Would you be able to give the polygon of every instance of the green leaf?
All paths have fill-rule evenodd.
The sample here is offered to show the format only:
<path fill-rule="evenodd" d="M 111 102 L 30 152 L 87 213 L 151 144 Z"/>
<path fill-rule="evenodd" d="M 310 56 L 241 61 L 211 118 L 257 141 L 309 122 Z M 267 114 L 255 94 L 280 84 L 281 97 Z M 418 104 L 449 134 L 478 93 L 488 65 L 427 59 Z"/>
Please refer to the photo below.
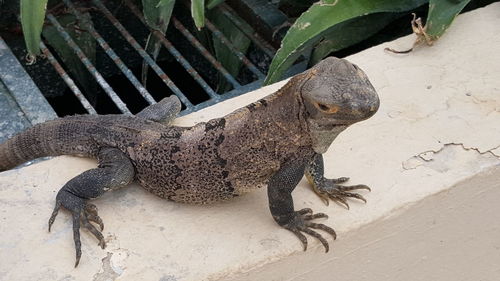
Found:
<path fill-rule="evenodd" d="M 206 7 L 209 9 L 212 9 L 218 5 L 224 2 L 226 0 L 208 0 Z"/>
<path fill-rule="evenodd" d="M 242 31 L 229 19 L 221 12 L 217 9 L 209 11 L 208 16 L 223 34 L 229 39 L 236 49 L 245 54 L 251 43 L 251 40 L 246 37 Z M 217 60 L 221 62 L 225 69 L 235 78 L 238 74 L 242 64 L 241 60 L 224 44 L 220 41 L 218 37 L 213 36 L 213 46 Z M 218 87 L 217 92 L 221 93 L 233 88 L 219 72 L 218 83 Z M 247 24 L 243 24 L 242 26 L 248 33 L 253 33 L 253 30 L 251 26 Z M 237 17 L 239 16 L 235 15 L 233 16 Z"/>
<path fill-rule="evenodd" d="M 67 71 L 71 73 L 73 78 L 75 78 L 85 93 L 95 93 L 97 89 L 97 84 L 95 80 L 84 65 L 81 60 L 68 45 L 64 39 L 59 34 L 57 30 L 54 26 L 50 25 L 44 28 L 42 34 L 47 42 L 57 53 L 64 64 Z M 58 20 L 78 46 L 79 46 L 92 63 L 95 64 L 96 56 L 96 41 L 88 32 L 75 30 L 74 25 L 77 21 L 82 30 L 88 29 L 87 26 L 92 25 L 92 22 L 90 14 L 84 12 L 83 17 L 77 20 L 75 16 L 71 14 L 62 15 L 58 17 Z M 94 106 L 96 106 L 95 96 L 88 97 L 94 99 L 89 102 Z"/>
<path fill-rule="evenodd" d="M 426 33 L 434 40 L 438 39 L 446 30 L 450 26 L 452 22 L 455 18 L 460 12 L 471 0 L 430 0 L 429 5 L 429 11 L 427 20 L 426 25 Z"/>
<path fill-rule="evenodd" d="M 191 5 L 191 9 L 192 17 L 198 30 L 200 30 L 204 27 L 205 21 L 205 11 L 204 0 L 192 0 Z"/>
<path fill-rule="evenodd" d="M 151 28 L 159 31 L 164 34 L 166 32 L 175 4 L 175 0 L 142 0 L 143 8 L 143 13 L 147 23 Z M 145 49 L 152 57 L 154 61 L 156 61 L 161 49 L 162 45 L 159 39 L 150 32 L 146 44 Z M 146 85 L 149 66 L 144 60 L 142 66 L 141 79 L 143 84 Z"/>
<path fill-rule="evenodd" d="M 40 50 L 39 46 L 41 38 L 41 34 L 44 22 L 47 4 L 47 0 L 20 0 L 20 10 L 21 22 L 25 41 L 29 56 L 35 56 L 40 54 Z"/>
<path fill-rule="evenodd" d="M 160 31 L 163 33 L 165 32 L 168 26 L 175 3 L 175 0 L 142 0 L 143 9 L 143 13 L 147 23 L 152 28 Z"/>
<path fill-rule="evenodd" d="M 314 65 L 331 53 L 342 49 L 357 43 L 363 40 L 379 31 L 384 27 L 397 18 L 400 17 L 400 13 L 376 13 L 365 16 L 359 18 L 355 18 L 338 24 L 330 28 L 323 36 L 323 40 L 316 45 L 312 53 L 309 63 L 310 65 Z"/>
<path fill-rule="evenodd" d="M 288 31 L 282 42 L 282 45 L 276 54 L 272 62 L 264 84 L 269 84 L 278 81 L 286 69 L 291 66 L 296 59 L 300 56 L 303 50 L 318 42 L 327 31 L 334 26 L 345 21 L 374 13 L 391 12 L 400 12 L 410 10 L 428 2 L 428 0 L 402 0 L 398 1 L 390 0 L 324 0 L 314 4 L 296 20 L 294 24 Z"/>

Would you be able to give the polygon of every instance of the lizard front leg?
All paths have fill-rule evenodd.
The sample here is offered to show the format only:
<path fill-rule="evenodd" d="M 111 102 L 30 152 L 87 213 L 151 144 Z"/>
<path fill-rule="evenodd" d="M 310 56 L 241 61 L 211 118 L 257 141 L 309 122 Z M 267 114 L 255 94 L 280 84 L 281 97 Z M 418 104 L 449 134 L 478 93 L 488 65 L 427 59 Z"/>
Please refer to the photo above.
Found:
<path fill-rule="evenodd" d="M 327 215 L 322 213 L 313 214 L 312 210 L 307 208 L 297 211 L 294 210 L 292 192 L 304 174 L 305 164 L 291 164 L 283 167 L 279 170 L 270 178 L 268 186 L 268 195 L 270 211 L 274 219 L 278 224 L 294 233 L 302 241 L 305 252 L 308 244 L 307 239 L 302 232 L 306 233 L 318 239 L 322 243 L 327 253 L 329 249 L 329 244 L 321 235 L 312 229 L 318 229 L 323 230 L 329 233 L 336 239 L 336 234 L 333 229 L 325 225 L 312 222 L 313 219 L 320 218 L 327 218 Z"/>
<path fill-rule="evenodd" d="M 326 205 L 328 205 L 330 200 L 343 204 L 348 210 L 349 208 L 346 198 L 355 198 L 365 202 L 366 204 L 366 200 L 362 195 L 349 191 L 364 189 L 370 191 L 369 187 L 365 185 L 344 186 L 339 184 L 349 181 L 349 178 L 344 177 L 336 179 L 328 179 L 324 177 L 324 165 L 323 158 L 321 154 L 316 153 L 311 161 L 305 170 L 305 174 L 315 193 L 323 199 Z"/>
<path fill-rule="evenodd" d="M 127 185 L 133 180 L 135 172 L 132 164 L 125 154 L 115 148 L 103 148 L 99 151 L 98 158 L 99 164 L 98 168 L 93 169 L 86 171 L 72 179 L 63 186 L 57 194 L 55 208 L 49 220 L 49 232 L 60 208 L 63 207 L 72 213 L 73 227 L 73 235 L 76 253 L 76 257 L 75 268 L 78 264 L 81 256 L 80 223 L 91 232 L 99 241 L 99 246 L 105 249 L 105 242 L 102 233 L 93 225 L 89 222 L 94 222 L 100 226 L 102 232 L 104 225 L 101 219 L 98 215 L 96 206 L 87 201 L 99 197 L 107 191 L 114 190 Z"/>

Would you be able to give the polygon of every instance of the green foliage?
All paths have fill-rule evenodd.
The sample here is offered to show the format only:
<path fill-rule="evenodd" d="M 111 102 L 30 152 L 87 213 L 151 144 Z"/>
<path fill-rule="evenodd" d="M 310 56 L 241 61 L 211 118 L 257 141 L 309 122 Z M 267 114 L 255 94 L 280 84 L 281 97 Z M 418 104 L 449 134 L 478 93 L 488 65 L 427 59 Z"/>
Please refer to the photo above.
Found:
<path fill-rule="evenodd" d="M 471 0 L 430 0 L 429 7 L 429 12 L 426 24 L 426 33 L 434 40 L 438 39 L 446 30 L 450 26 L 452 22 L 458 14 Z"/>
<path fill-rule="evenodd" d="M 471 0 L 321 0 L 312 5 L 298 17 L 283 39 L 281 47 L 274 57 L 264 83 L 268 84 L 278 81 L 286 70 L 307 50 L 312 50 L 309 63 L 311 65 L 322 59 L 330 53 L 357 43 L 380 30 L 398 16 L 398 13 L 411 10 L 429 2 L 429 12 L 426 26 L 420 30 L 418 36 L 425 37 L 426 43 L 431 43 L 442 35 L 459 12 L 468 4 Z M 28 52 L 31 57 L 40 54 L 39 45 L 46 10 L 47 0 L 20 0 L 21 6 L 21 20 Z M 141 0 L 143 5 L 143 12 L 149 26 L 164 33 L 167 28 L 176 0 Z M 240 50 L 245 51 L 248 47 L 249 41 L 219 13 L 213 13 L 212 19 L 226 34 Z M 212 9 L 225 0 L 191 0 L 191 15 L 198 30 L 203 29 L 205 22 L 205 8 Z M 225 65 L 231 72 L 240 67 L 238 62 L 230 55 L 218 41 L 214 39 L 212 43 L 217 57 L 226 61 Z M 280 5 L 297 6 L 299 12 L 307 8 L 312 0 L 281 0 Z M 151 35 L 145 48 L 156 58 L 161 46 L 155 38 Z M 421 37 L 418 42 L 423 41 Z"/>
<path fill-rule="evenodd" d="M 175 4 L 175 0 L 142 0 L 143 9 L 143 13 L 147 23 L 152 28 L 160 31 L 165 32 L 168 26 L 173 9 Z"/>
<path fill-rule="evenodd" d="M 175 0 L 142 0 L 143 9 L 143 13 L 147 23 L 152 29 L 165 33 L 168 27 L 170 20 L 175 4 Z M 161 49 L 161 43 L 159 39 L 150 32 L 146 43 L 145 50 L 151 55 L 153 60 L 156 61 Z M 147 77 L 149 66 L 145 60 L 142 65 L 141 79 L 143 84 L 146 85 L 147 81 Z"/>
<path fill-rule="evenodd" d="M 198 30 L 199 30 L 204 27 L 205 21 L 205 4 L 204 0 L 191 0 L 191 11 L 192 17 Z"/>
<path fill-rule="evenodd" d="M 40 54 L 40 49 L 39 47 L 41 39 L 41 34 L 44 22 L 45 15 L 47 6 L 47 0 L 20 0 L 20 12 L 21 22 L 23 30 L 25 41 L 27 48 L 29 56 L 34 59 L 34 55 L 35 56 Z"/>
<path fill-rule="evenodd" d="M 20 0 L 20 14 L 23 31 L 29 57 L 33 59 L 41 53 L 39 47 L 47 6 L 48 0 Z M 175 0 L 142 0 L 144 17 L 151 28 L 165 32 L 167 28 L 175 4 Z M 191 10 L 193 19 L 198 29 L 200 29 L 204 26 L 205 16 L 205 5 L 204 0 L 192 0 Z M 154 53 L 158 48 L 158 44 L 155 39 L 150 39 L 146 48 Z M 215 0 L 219 2 L 211 5 L 215 5 L 223 1 Z"/>
<path fill-rule="evenodd" d="M 209 9 L 212 9 L 218 5 L 225 1 L 226 0 L 208 0 L 207 5 L 206 3 L 206 7 Z"/>
<path fill-rule="evenodd" d="M 218 10 L 211 10 L 208 15 L 212 21 L 219 29 L 231 42 L 236 49 L 245 54 L 251 42 L 238 27 L 237 27 L 226 17 Z M 232 76 L 236 77 L 238 74 L 242 64 L 241 60 L 224 44 L 215 36 L 212 37 L 213 43 L 213 48 L 217 59 Z M 217 92 L 224 92 L 230 89 L 232 87 L 220 73 L 219 75 Z M 254 31 L 249 25 L 245 24 L 242 28 L 244 28 L 250 33 Z"/>
<path fill-rule="evenodd" d="M 319 42 L 324 36 L 327 33 L 338 24 L 357 18 L 376 13 L 391 12 L 400 12 L 412 9 L 426 3 L 428 0 L 401 0 L 397 1 L 391 0 L 347 0 L 343 1 L 335 0 L 324 0 L 314 4 L 305 12 L 300 16 L 288 31 L 282 42 L 282 45 L 276 54 L 271 64 L 268 74 L 264 83 L 269 84 L 280 80 L 283 74 L 301 54 L 303 50 Z M 351 36 L 351 34 L 343 33 L 341 29 L 334 35 L 338 37 L 345 36 Z"/>
<path fill-rule="evenodd" d="M 365 16 L 349 20 L 338 24 L 330 28 L 324 35 L 322 40 L 315 46 L 308 64 L 312 66 L 320 61 L 331 53 L 350 46 L 359 42 L 377 32 L 394 20 L 400 16 L 398 13 L 376 13 Z"/>
<path fill-rule="evenodd" d="M 314 64 L 325 57 L 330 53 L 352 45 L 370 36 L 391 22 L 398 12 L 411 10 L 429 2 L 428 0 L 323 0 L 314 4 L 297 19 L 284 38 L 281 46 L 271 64 L 265 83 L 269 84 L 280 80 L 283 74 L 305 50 L 314 47 L 309 64 Z M 423 33 L 416 35 L 428 37 L 435 40 L 443 34 L 456 16 L 470 0 L 430 0 L 428 20 Z"/>
<path fill-rule="evenodd" d="M 62 60 L 66 68 L 85 90 L 85 92 L 90 93 L 95 92 L 97 87 L 95 80 L 81 61 L 56 30 L 56 27 L 49 25 L 44 28 L 42 34 L 49 45 L 54 48 L 58 55 Z M 72 15 L 62 15 L 58 20 L 72 38 L 82 50 L 91 62 L 95 63 L 96 49 L 96 42 L 92 36 L 87 32 L 76 31 L 74 25 L 77 19 Z M 83 29 L 92 24 L 91 18 L 89 14 L 85 13 L 80 21 L 78 21 L 81 28 Z M 89 101 L 94 105 L 96 101 Z"/>

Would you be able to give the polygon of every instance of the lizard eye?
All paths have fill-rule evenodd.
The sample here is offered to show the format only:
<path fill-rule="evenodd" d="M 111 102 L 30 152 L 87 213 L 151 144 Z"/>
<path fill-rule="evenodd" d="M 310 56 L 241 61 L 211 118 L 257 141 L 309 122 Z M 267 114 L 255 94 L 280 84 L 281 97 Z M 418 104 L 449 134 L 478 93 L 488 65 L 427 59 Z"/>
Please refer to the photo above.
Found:
<path fill-rule="evenodd" d="M 318 103 L 317 105 L 320 110 L 324 111 L 328 111 L 329 107 L 328 106 L 324 104 Z"/>
<path fill-rule="evenodd" d="M 321 111 L 325 113 L 331 114 L 335 113 L 340 109 L 336 106 L 334 105 L 329 105 L 320 103 L 315 103 L 316 107 Z"/>

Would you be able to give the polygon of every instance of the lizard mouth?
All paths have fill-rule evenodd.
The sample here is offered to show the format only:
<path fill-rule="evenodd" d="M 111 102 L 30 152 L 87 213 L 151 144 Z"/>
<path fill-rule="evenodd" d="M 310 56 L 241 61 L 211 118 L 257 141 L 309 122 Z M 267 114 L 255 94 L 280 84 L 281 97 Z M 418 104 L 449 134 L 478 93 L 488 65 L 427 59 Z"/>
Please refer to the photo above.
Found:
<path fill-rule="evenodd" d="M 346 129 L 349 125 L 342 123 L 332 122 L 329 119 L 330 122 L 318 122 L 320 120 L 309 120 L 309 125 L 310 135 L 312 142 L 312 146 L 314 151 L 321 154 L 326 152 L 328 148 L 334 140 L 342 131 Z"/>
<path fill-rule="evenodd" d="M 323 118 L 321 119 L 311 120 L 310 124 L 311 123 L 314 123 L 314 129 L 322 131 L 329 131 L 337 129 L 340 127 L 346 127 L 356 122 L 357 121 L 351 120 L 343 120 L 327 118 Z"/>
<path fill-rule="evenodd" d="M 326 132 L 335 131 L 339 129 L 344 129 L 348 127 L 348 125 L 346 124 L 323 124 L 325 125 L 320 125 L 315 129 L 318 131 Z"/>

